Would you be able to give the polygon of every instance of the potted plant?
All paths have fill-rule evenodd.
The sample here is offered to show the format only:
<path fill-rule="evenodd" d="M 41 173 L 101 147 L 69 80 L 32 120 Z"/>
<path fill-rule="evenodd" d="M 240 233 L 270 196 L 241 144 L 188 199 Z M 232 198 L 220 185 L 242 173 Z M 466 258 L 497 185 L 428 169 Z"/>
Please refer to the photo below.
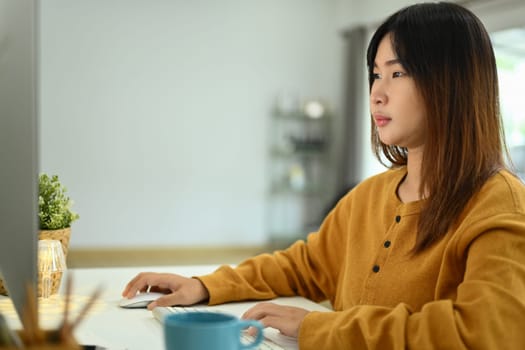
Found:
<path fill-rule="evenodd" d="M 39 226 L 38 240 L 56 240 L 60 241 L 65 258 L 67 255 L 71 233 L 71 224 L 80 217 L 78 214 L 72 211 L 72 200 L 66 195 L 67 189 L 61 184 L 57 175 L 39 174 L 39 196 L 38 200 L 39 210 L 38 212 Z M 59 287 L 62 273 L 53 276 L 52 287 L 52 294 L 56 293 Z M 1 280 L 0 279 L 0 294 L 8 294 Z M 41 287 L 39 284 L 38 289 L 39 295 L 41 295 Z"/>
<path fill-rule="evenodd" d="M 68 250 L 71 228 L 71 224 L 80 217 L 79 215 L 72 211 L 71 207 L 73 203 L 70 198 L 66 195 L 67 189 L 61 184 L 57 175 L 49 176 L 46 174 L 40 174 L 39 179 L 39 213 L 38 211 L 40 233 L 39 231 L 39 239 L 55 239 L 61 241 L 65 256 Z"/>

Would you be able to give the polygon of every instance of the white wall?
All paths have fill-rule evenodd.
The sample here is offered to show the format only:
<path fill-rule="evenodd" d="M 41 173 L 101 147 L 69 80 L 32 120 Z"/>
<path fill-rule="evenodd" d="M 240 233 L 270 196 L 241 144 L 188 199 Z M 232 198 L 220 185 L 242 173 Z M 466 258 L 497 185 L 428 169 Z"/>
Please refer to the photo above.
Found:
<path fill-rule="evenodd" d="M 375 24 L 378 24 L 391 14 L 403 7 L 423 1 L 409 0 L 369 0 L 365 1 L 361 0 L 348 0 L 344 1 L 341 1 L 340 7 L 341 11 L 339 11 L 337 21 L 340 26 L 346 27 L 358 25 L 362 25 L 371 26 Z"/>
<path fill-rule="evenodd" d="M 337 2 L 324 0 L 269 0 L 265 1 L 229 0 L 153 0 L 46 0 L 41 2 L 40 110 L 41 114 L 41 171 L 60 175 L 75 203 L 74 208 L 82 217 L 73 226 L 72 247 L 223 245 L 246 245 L 263 243 L 266 239 L 265 204 L 267 149 L 267 125 L 274 98 L 282 90 L 290 91 L 302 97 L 322 97 L 330 101 L 336 111 L 340 103 L 341 48 L 336 22 Z"/>

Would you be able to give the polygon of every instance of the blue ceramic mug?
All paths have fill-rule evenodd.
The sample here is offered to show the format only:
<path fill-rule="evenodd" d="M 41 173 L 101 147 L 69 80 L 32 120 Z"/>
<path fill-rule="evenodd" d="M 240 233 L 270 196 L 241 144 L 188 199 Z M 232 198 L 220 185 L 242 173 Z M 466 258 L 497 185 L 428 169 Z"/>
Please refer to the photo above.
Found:
<path fill-rule="evenodd" d="M 260 322 L 252 320 L 242 320 L 232 315 L 223 313 L 203 311 L 173 314 L 168 316 L 164 319 L 164 328 L 165 350 L 230 350 L 253 349 L 257 347 L 263 339 L 263 327 Z M 243 330 L 248 327 L 254 327 L 258 330 L 253 342 L 246 344 L 240 340 Z"/>

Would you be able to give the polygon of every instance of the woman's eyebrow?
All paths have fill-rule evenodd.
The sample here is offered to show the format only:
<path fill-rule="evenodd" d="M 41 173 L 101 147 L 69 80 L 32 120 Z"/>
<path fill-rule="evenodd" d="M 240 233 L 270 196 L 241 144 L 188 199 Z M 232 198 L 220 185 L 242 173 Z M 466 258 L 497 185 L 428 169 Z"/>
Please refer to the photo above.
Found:
<path fill-rule="evenodd" d="M 400 60 L 398 58 L 394 58 L 396 59 L 387 60 L 384 65 L 386 66 L 390 66 L 398 64 L 401 64 Z M 374 62 L 374 67 L 378 67 L 378 66 L 377 62 Z"/>

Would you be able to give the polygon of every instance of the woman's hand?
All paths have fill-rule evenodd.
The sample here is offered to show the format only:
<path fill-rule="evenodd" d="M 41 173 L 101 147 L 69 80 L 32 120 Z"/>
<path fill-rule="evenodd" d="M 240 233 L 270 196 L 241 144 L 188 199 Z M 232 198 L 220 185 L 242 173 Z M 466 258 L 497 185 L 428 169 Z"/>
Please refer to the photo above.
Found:
<path fill-rule="evenodd" d="M 161 273 L 145 272 L 137 275 L 128 283 L 122 293 L 122 297 L 129 298 L 134 296 L 139 292 L 144 292 L 148 291 L 165 293 L 166 295 L 159 298 L 148 305 L 148 309 L 152 309 L 157 306 L 190 305 L 209 299 L 209 295 L 208 291 L 202 283 L 197 279 L 184 277 L 179 275 L 167 273 Z"/>
<path fill-rule="evenodd" d="M 274 303 L 266 302 L 259 303 L 245 312 L 242 317 L 244 319 L 252 319 L 257 320 L 262 323 L 264 327 L 272 327 L 279 330 L 284 335 L 297 338 L 301 322 L 310 311 L 301 308 L 288 306 L 279 305 Z"/>

